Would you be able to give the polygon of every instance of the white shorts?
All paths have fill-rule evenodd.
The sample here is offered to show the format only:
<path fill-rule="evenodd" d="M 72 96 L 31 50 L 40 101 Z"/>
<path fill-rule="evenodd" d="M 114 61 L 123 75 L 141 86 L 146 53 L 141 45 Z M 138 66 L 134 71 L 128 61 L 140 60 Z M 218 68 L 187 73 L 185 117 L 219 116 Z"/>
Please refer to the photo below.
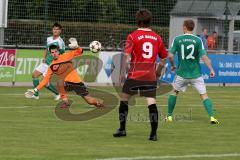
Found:
<path fill-rule="evenodd" d="M 45 77 L 49 66 L 45 63 L 42 63 L 37 67 L 34 69 L 38 71 L 41 73 L 43 73 L 41 74 Z"/>
<path fill-rule="evenodd" d="M 185 92 L 187 88 L 188 85 L 190 84 L 197 90 L 199 94 L 205 94 L 206 92 L 206 86 L 205 86 L 203 78 L 201 77 L 194 79 L 185 79 L 177 75 L 174 80 L 173 84 L 172 84 L 174 89 L 178 91 L 180 91 Z"/>

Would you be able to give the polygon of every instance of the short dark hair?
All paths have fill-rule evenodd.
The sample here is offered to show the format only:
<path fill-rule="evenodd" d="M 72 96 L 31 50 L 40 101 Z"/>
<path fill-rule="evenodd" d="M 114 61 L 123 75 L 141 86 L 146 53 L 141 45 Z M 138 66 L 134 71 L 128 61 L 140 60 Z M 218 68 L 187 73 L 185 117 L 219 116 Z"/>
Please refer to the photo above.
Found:
<path fill-rule="evenodd" d="M 183 26 L 185 26 L 186 27 L 188 31 L 193 31 L 193 30 L 195 26 L 195 24 L 193 20 L 189 19 L 187 20 L 185 20 L 183 24 Z"/>
<path fill-rule="evenodd" d="M 217 34 L 217 32 L 215 31 L 211 32 L 214 34 Z"/>
<path fill-rule="evenodd" d="M 52 28 L 57 27 L 60 29 L 62 29 L 62 28 L 61 24 L 60 24 L 56 22 L 55 22 L 52 27 Z"/>
<path fill-rule="evenodd" d="M 49 46 L 49 51 L 51 52 L 52 49 L 56 49 L 59 50 L 59 47 L 56 45 L 53 44 Z"/>
<path fill-rule="evenodd" d="M 135 16 L 137 23 L 139 27 L 149 27 L 151 24 L 152 18 L 152 14 L 149 10 L 145 9 L 139 9 L 141 10 L 137 11 Z"/>

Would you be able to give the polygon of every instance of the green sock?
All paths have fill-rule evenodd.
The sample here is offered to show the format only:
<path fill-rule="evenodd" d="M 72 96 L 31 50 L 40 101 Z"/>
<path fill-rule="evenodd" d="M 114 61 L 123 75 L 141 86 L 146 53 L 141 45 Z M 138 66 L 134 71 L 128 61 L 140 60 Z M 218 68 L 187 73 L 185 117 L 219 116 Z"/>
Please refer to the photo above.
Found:
<path fill-rule="evenodd" d="M 204 100 L 203 103 L 204 106 L 209 116 L 213 116 L 213 109 L 211 100 L 208 98 Z"/>
<path fill-rule="evenodd" d="M 34 88 L 36 88 L 39 84 L 39 80 L 36 78 L 34 78 L 32 79 Z M 39 96 L 39 92 L 37 92 L 33 95 L 38 96 Z"/>
<path fill-rule="evenodd" d="M 48 86 L 45 87 L 56 95 L 59 95 L 59 93 L 57 89 L 50 83 Z"/>
<path fill-rule="evenodd" d="M 175 95 L 169 95 L 168 100 L 168 116 L 172 116 L 173 111 L 176 104 L 176 102 L 177 96 Z"/>

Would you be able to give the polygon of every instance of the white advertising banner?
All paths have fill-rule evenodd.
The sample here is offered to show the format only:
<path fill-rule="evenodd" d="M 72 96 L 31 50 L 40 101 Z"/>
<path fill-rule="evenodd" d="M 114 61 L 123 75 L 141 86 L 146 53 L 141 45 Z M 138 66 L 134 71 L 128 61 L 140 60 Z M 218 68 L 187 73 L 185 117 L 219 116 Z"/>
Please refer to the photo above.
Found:
<path fill-rule="evenodd" d="M 104 51 L 99 54 L 99 58 L 102 62 L 101 70 L 100 71 L 97 77 L 97 83 L 106 83 L 110 84 L 119 83 L 119 79 L 121 64 L 121 52 L 116 52 Z"/>

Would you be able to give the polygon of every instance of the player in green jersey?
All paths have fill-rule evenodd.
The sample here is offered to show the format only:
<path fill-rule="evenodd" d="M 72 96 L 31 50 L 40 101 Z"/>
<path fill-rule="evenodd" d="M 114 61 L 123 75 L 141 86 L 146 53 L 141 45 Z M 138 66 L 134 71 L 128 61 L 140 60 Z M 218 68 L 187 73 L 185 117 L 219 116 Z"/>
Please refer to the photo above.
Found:
<path fill-rule="evenodd" d="M 50 45 L 55 45 L 59 47 L 60 54 L 64 53 L 65 49 L 65 45 L 64 42 L 60 36 L 62 27 L 59 23 L 54 23 L 52 27 L 52 36 L 48 37 L 47 39 L 46 48 L 44 51 L 44 56 L 42 62 L 34 71 L 32 75 L 33 82 L 34 88 L 39 85 L 39 79 L 38 79 L 41 75 L 45 76 L 49 65 L 50 65 L 53 59 L 53 58 L 50 53 L 49 48 Z M 60 96 L 57 89 L 50 83 L 49 84 L 46 88 L 55 94 L 55 100 L 59 100 L 60 98 Z M 35 99 L 39 99 L 39 94 L 37 91 L 31 98 Z"/>
<path fill-rule="evenodd" d="M 210 76 L 211 78 L 215 76 L 215 73 L 213 69 L 210 61 L 208 57 L 202 41 L 200 38 L 192 34 L 195 25 L 193 21 L 189 19 L 184 21 L 183 26 L 183 30 L 184 34 L 175 37 L 172 43 L 172 45 L 169 51 L 169 59 L 172 66 L 170 70 L 176 70 L 176 75 L 175 79 L 173 83 L 173 90 L 171 94 L 168 99 L 168 114 L 166 120 L 172 122 L 172 115 L 174 108 L 176 104 L 177 96 L 180 91 L 185 91 L 188 85 L 191 84 L 198 92 L 203 102 L 203 104 L 210 118 L 210 122 L 213 124 L 218 124 L 219 122 L 214 117 L 213 108 L 211 100 L 209 99 L 206 91 L 206 87 L 203 80 L 201 71 L 200 62 L 200 57 L 206 65 L 210 71 Z M 177 54 L 178 60 L 178 65 L 176 68 L 174 62 L 174 58 L 173 58 L 175 54 Z"/>

